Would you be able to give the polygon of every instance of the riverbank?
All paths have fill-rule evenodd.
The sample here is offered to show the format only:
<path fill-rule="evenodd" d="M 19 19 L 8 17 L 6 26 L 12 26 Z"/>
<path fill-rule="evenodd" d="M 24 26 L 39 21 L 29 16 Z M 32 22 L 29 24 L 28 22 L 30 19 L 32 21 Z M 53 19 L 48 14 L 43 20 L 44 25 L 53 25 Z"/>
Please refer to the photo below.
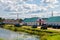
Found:
<path fill-rule="evenodd" d="M 36 35 L 30 35 L 29 33 L 21 32 L 16 32 L 6 29 L 0 28 L 0 37 L 1 39 L 0 40 L 39 40 L 39 37 Z"/>
<path fill-rule="evenodd" d="M 39 28 L 33 28 L 30 26 L 28 26 L 16 27 L 13 25 L 4 25 L 4 28 L 7 29 L 18 32 L 25 32 L 30 34 L 37 35 L 40 37 L 40 40 L 60 40 L 60 31 L 48 30 L 42 30 Z"/>

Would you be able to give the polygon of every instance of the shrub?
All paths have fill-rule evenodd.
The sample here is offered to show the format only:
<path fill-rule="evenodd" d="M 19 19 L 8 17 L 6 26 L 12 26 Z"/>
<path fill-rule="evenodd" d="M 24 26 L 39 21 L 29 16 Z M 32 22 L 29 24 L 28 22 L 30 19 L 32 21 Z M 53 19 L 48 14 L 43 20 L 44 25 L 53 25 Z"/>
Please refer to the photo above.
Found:
<path fill-rule="evenodd" d="M 47 29 L 47 25 L 45 24 L 43 24 L 41 28 L 42 29 Z"/>
<path fill-rule="evenodd" d="M 0 25 L 4 25 L 6 23 L 1 22 Z"/>
<path fill-rule="evenodd" d="M 15 27 L 10 27 L 9 29 L 13 31 L 15 31 Z"/>
<path fill-rule="evenodd" d="M 47 28 L 48 26 L 49 28 L 53 26 L 49 24 L 47 24 Z"/>
<path fill-rule="evenodd" d="M 1 28 L 3 28 L 3 25 L 0 25 Z"/>
<path fill-rule="evenodd" d="M 37 25 L 33 25 L 32 28 L 37 28 Z"/>
<path fill-rule="evenodd" d="M 52 25 L 53 28 L 58 28 L 56 26 L 58 25 Z"/>
<path fill-rule="evenodd" d="M 54 29 L 58 28 L 59 30 L 60 26 L 60 25 L 53 25 L 53 28 L 56 28 Z"/>
<path fill-rule="evenodd" d="M 17 27 L 21 27 L 21 25 L 20 24 L 16 24 L 13 26 Z"/>
<path fill-rule="evenodd" d="M 56 26 L 59 28 L 57 29 L 60 29 L 60 25 Z"/>
<path fill-rule="evenodd" d="M 1 22 L 0 25 L 0 26 L 2 29 L 4 24 L 5 26 L 5 23 Z"/>

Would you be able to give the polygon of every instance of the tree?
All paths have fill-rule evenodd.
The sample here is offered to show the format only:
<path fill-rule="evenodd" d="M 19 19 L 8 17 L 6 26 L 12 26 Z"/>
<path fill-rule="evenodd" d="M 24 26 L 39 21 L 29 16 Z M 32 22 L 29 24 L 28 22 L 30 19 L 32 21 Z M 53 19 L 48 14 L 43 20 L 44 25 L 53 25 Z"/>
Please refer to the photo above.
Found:
<path fill-rule="evenodd" d="M 19 19 L 19 22 L 22 22 L 23 20 L 24 19 Z"/>
<path fill-rule="evenodd" d="M 4 19 L 0 18 L 0 22 L 4 21 L 2 20 Z"/>
<path fill-rule="evenodd" d="M 2 21 L 6 19 L 0 17 L 0 22 L 4 22 Z"/>

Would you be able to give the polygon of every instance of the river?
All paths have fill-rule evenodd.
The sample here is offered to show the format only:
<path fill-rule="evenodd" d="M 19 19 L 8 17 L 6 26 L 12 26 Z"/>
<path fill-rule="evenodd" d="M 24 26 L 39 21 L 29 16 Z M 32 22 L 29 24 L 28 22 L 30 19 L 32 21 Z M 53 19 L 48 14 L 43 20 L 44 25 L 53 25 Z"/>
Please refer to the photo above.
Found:
<path fill-rule="evenodd" d="M 15 32 L 8 30 L 0 28 L 0 38 L 3 38 L 5 40 L 39 40 L 39 37 L 35 35 L 31 35 L 26 33 L 20 32 L 22 33 Z"/>

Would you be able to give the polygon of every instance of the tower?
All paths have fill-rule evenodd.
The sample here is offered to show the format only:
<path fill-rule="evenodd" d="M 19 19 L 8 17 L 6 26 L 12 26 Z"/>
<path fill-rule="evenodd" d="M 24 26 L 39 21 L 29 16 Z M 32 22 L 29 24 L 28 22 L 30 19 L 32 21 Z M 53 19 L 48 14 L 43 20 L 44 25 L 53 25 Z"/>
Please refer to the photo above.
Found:
<path fill-rule="evenodd" d="M 53 18 L 54 15 L 53 14 L 53 10 L 51 15 Z"/>
<path fill-rule="evenodd" d="M 16 16 L 17 14 L 17 21 L 19 18 L 19 14 L 17 12 Z"/>

